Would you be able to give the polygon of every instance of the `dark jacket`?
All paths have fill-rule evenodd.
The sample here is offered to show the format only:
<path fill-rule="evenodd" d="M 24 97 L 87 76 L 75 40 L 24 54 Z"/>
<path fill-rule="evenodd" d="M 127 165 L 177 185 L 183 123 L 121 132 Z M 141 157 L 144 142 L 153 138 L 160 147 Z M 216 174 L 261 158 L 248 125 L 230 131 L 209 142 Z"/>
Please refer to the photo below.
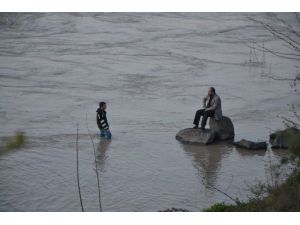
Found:
<path fill-rule="evenodd" d="M 97 112 L 96 118 L 97 124 L 99 129 L 103 129 L 107 130 L 109 129 L 109 125 L 107 121 L 106 115 L 106 111 L 102 110 L 99 107 L 96 112 Z"/>

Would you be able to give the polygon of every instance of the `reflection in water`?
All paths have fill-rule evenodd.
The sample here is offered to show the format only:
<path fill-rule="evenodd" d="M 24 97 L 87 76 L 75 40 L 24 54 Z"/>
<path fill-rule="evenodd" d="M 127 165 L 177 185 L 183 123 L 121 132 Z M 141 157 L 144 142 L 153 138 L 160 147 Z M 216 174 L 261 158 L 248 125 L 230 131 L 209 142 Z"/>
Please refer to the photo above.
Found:
<path fill-rule="evenodd" d="M 193 164 L 198 171 L 199 173 L 200 178 L 204 183 L 206 187 L 206 185 L 211 186 L 215 186 L 217 183 L 217 178 L 219 174 L 220 167 L 222 159 L 231 153 L 232 149 L 232 148 L 226 145 L 219 145 L 221 144 L 208 146 L 206 145 L 195 145 L 181 144 L 181 145 L 188 155 L 192 156 L 193 160 Z"/>
<path fill-rule="evenodd" d="M 105 162 L 108 156 L 107 157 L 107 153 L 106 155 L 108 149 L 111 142 L 111 140 L 108 140 L 102 137 L 97 147 L 97 150 L 96 155 L 97 159 L 98 167 L 100 171 L 104 171 L 105 169 Z"/>
<path fill-rule="evenodd" d="M 256 150 L 252 150 L 240 148 L 234 147 L 237 153 L 242 156 L 245 157 L 243 156 L 248 156 L 252 157 L 255 156 L 259 156 L 264 157 L 267 152 L 267 150 L 260 150 L 262 149 Z"/>

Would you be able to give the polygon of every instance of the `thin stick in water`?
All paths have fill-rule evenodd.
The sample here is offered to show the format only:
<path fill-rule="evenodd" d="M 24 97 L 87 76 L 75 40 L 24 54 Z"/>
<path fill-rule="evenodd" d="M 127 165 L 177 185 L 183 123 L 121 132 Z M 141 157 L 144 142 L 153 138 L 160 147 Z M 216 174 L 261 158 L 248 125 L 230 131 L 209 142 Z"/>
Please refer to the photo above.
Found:
<path fill-rule="evenodd" d="M 87 115 L 86 113 L 86 125 L 88 132 L 88 134 L 91 140 L 93 147 L 94 155 L 94 159 L 96 170 L 97 179 L 98 195 L 99 207 L 101 213 L 102 211 L 101 194 L 100 187 L 100 182 L 99 177 L 98 166 L 96 158 L 96 151 L 95 146 L 92 135 L 91 136 L 88 124 Z"/>
<path fill-rule="evenodd" d="M 77 128 L 76 143 L 76 152 L 77 168 L 77 183 L 79 195 L 80 202 L 81 206 L 82 212 L 84 212 L 84 209 L 82 201 L 81 191 L 80 187 L 79 172 L 79 155 L 78 140 L 79 139 L 78 136 L 78 122 L 77 124 Z"/>

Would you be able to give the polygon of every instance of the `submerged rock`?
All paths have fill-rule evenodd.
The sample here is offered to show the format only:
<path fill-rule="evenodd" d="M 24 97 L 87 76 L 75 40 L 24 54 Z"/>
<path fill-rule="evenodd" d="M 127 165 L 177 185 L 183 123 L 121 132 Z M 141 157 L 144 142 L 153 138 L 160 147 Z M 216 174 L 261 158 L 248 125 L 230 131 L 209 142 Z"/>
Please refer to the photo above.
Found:
<path fill-rule="evenodd" d="M 216 138 L 219 140 L 229 140 L 234 138 L 234 127 L 232 122 L 231 119 L 225 116 L 223 116 L 221 120 L 215 120 L 214 118 L 210 118 L 209 125 L 212 132 L 216 133 Z"/>
<path fill-rule="evenodd" d="M 180 130 L 176 135 L 176 139 L 184 143 L 189 144 L 209 144 L 213 142 L 215 140 L 216 136 L 215 132 L 214 132 L 211 130 L 207 130 L 203 131 L 199 129 L 187 128 L 186 129 Z"/>
<path fill-rule="evenodd" d="M 265 142 L 255 142 L 243 139 L 237 142 L 234 142 L 234 145 L 241 148 L 244 148 L 252 150 L 262 149 L 266 150 L 267 148 L 267 143 Z"/>
<path fill-rule="evenodd" d="M 271 144 L 273 149 L 283 149 L 292 147 L 294 140 L 300 136 L 300 130 L 296 128 L 287 128 L 284 130 L 278 131 L 274 133 L 270 134 L 270 140 L 269 140 Z"/>

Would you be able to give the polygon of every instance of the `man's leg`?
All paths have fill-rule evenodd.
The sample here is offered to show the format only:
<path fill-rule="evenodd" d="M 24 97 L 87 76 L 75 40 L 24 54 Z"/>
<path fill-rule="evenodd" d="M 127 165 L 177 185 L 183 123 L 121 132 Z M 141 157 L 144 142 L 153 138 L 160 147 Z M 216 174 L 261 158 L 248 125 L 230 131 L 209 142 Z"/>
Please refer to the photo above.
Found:
<path fill-rule="evenodd" d="M 196 112 L 193 124 L 195 125 L 196 128 L 198 126 L 200 121 L 200 117 L 203 116 L 205 110 L 203 109 L 201 109 L 197 111 Z"/>
<path fill-rule="evenodd" d="M 106 137 L 107 139 L 111 139 L 112 136 L 110 130 L 106 130 Z"/>
<path fill-rule="evenodd" d="M 209 111 L 204 111 L 201 124 L 201 128 L 204 129 L 205 129 L 206 124 L 208 116 L 209 117 L 213 117 L 214 115 L 214 110 L 207 110 Z"/>
<path fill-rule="evenodd" d="M 105 135 L 105 130 L 104 129 L 100 129 L 100 137 L 104 137 Z"/>
<path fill-rule="evenodd" d="M 112 136 L 110 130 L 102 129 L 101 131 L 101 135 L 99 136 L 106 138 L 107 139 L 111 139 Z"/>

